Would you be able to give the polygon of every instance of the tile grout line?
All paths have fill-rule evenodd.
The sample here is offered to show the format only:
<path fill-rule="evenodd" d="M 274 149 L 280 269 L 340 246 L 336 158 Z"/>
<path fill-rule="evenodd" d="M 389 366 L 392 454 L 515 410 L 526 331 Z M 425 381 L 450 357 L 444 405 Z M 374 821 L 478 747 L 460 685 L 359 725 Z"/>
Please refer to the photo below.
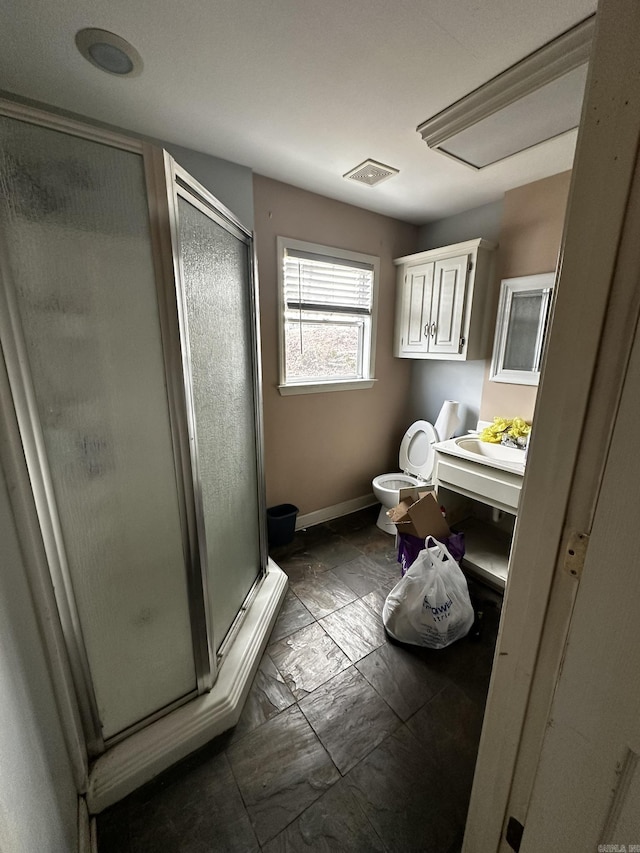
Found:
<path fill-rule="evenodd" d="M 245 813 L 250 825 L 255 838 L 256 843 L 260 851 L 262 850 L 262 846 L 258 838 L 243 794 L 239 784 L 231 761 L 228 755 L 228 746 L 224 748 L 223 753 L 230 770 L 231 775 L 241 800 Z"/>
<path fill-rule="evenodd" d="M 398 745 L 390 742 L 390 738 L 399 737 L 403 745 L 418 744 L 422 747 L 422 728 L 430 725 L 429 720 L 441 713 L 447 702 L 440 695 L 451 686 L 472 704 L 477 705 L 480 682 L 468 669 L 471 661 L 478 662 L 481 670 L 485 669 L 485 655 L 466 653 L 452 660 L 450 666 L 448 661 L 431 662 L 431 658 L 420 655 L 411 655 L 406 665 L 409 678 L 409 686 L 406 690 L 397 675 L 404 672 L 404 666 L 399 670 L 394 664 L 397 659 L 392 651 L 384 651 L 387 645 L 393 645 L 385 634 L 382 643 L 356 660 L 352 660 L 340 644 L 325 628 L 321 621 L 339 613 L 357 602 L 362 602 L 369 612 L 380 620 L 379 608 L 374 606 L 374 602 L 380 603 L 378 597 L 372 598 L 371 603 L 365 602 L 365 598 L 373 593 L 385 598 L 389 591 L 386 585 L 381 584 L 361 595 L 339 576 L 334 574 L 342 567 L 362 557 L 363 563 L 362 579 L 367 578 L 366 565 L 372 564 L 390 574 L 400 575 L 399 563 L 392 561 L 392 543 L 380 542 L 372 518 L 370 523 L 359 525 L 351 531 L 363 543 L 366 529 L 370 528 L 370 541 L 377 546 L 377 559 L 350 540 L 349 532 L 341 533 L 327 525 L 322 532 L 331 540 L 331 545 L 338 549 L 358 551 L 360 555 L 328 567 L 325 571 L 315 575 L 320 582 L 326 571 L 332 572 L 355 596 L 353 600 L 318 618 L 307 607 L 289 583 L 289 593 L 310 617 L 309 623 L 293 630 L 273 642 L 269 641 L 263 657 L 269 659 L 273 667 L 267 665 L 256 691 L 252 707 L 244 722 L 253 727 L 244 732 L 237 740 L 227 741 L 222 751 L 238 795 L 238 815 L 243 814 L 242 821 L 246 820 L 252 834 L 256 850 L 263 851 L 268 848 L 289 849 L 290 842 L 295 849 L 305 828 L 292 828 L 314 808 L 319 809 L 310 815 L 306 825 L 307 829 L 322 826 L 318 838 L 325 838 L 324 832 L 333 832 L 337 825 L 339 839 L 351 838 L 351 831 L 345 828 L 352 824 L 344 823 L 345 830 L 338 829 L 342 824 L 334 825 L 329 817 L 318 806 L 324 798 L 334 792 L 327 804 L 332 803 L 334 809 L 342 796 L 346 802 L 338 811 L 348 820 L 353 819 L 354 831 L 361 832 L 360 843 L 366 838 L 371 848 L 389 853 L 397 847 L 398 839 L 395 822 L 390 825 L 378 819 L 376 808 L 384 808 L 388 798 L 385 765 L 378 766 L 381 759 L 371 757 L 379 748 L 387 761 Z M 308 726 L 306 737 L 310 743 L 315 742 L 314 750 L 321 750 L 329 773 L 322 784 L 328 786 L 323 790 L 320 784 L 316 788 L 320 795 L 283 826 L 279 826 L 278 820 L 288 819 L 287 808 L 277 820 L 274 814 L 269 825 L 277 829 L 276 834 L 262 843 L 259 839 L 244 796 L 240 788 L 235 770 L 229 758 L 229 750 L 243 741 L 248 735 L 260 732 L 268 722 L 274 722 L 291 712 L 299 714 L 299 723 Z M 319 624 L 321 632 L 318 637 L 328 638 L 341 653 L 346 666 L 298 698 L 294 695 L 282 671 L 270 654 L 271 647 L 277 643 L 285 644 L 295 633 Z M 325 652 L 325 639 L 322 639 L 322 651 L 318 656 L 309 658 L 313 663 L 308 672 L 309 677 L 299 680 L 313 685 L 313 679 L 324 672 L 323 659 L 326 666 L 334 666 L 337 656 L 332 647 Z M 257 786 L 257 799 L 269 811 L 272 807 L 270 798 L 272 794 L 260 795 L 260 785 L 267 778 L 256 764 L 255 771 L 250 763 L 250 774 L 251 786 Z M 369 793 L 363 800 L 358 792 L 365 791 L 361 784 L 368 779 L 378 778 L 381 772 L 381 798 L 377 806 L 373 806 L 374 800 L 369 801 Z M 359 717 L 350 721 L 357 729 L 347 731 L 341 724 L 342 714 L 355 714 L 365 699 L 372 704 L 370 715 L 366 716 L 369 726 Z M 319 733 L 320 729 L 324 731 L 328 742 L 344 765 L 358 755 L 357 761 L 343 775 Z M 315 714 L 316 727 L 300 705 L 310 697 L 322 691 L 327 695 L 315 707 L 309 702 L 310 715 Z M 421 721 L 419 715 L 440 696 L 440 710 L 431 712 Z M 289 750 L 283 754 L 280 763 L 284 767 L 297 760 L 296 755 Z M 295 653 L 292 649 L 293 671 L 304 675 L 305 658 L 299 661 L 295 670 Z M 354 624 L 359 624 L 358 617 L 364 625 L 370 623 L 363 611 L 354 611 Z M 344 693 L 330 687 L 332 680 L 345 678 Z M 411 713 L 405 721 L 385 697 L 384 693 L 405 713 L 410 709 Z M 288 556 L 296 565 L 300 565 L 302 552 L 293 550 Z M 403 768 L 399 764 L 394 772 L 398 774 L 398 780 L 408 784 Z M 261 749 L 260 743 L 269 741 L 272 736 L 265 731 L 254 744 Z M 329 716 L 329 711 L 342 695 L 340 712 Z M 314 780 L 307 767 L 300 778 L 310 784 Z M 286 736 L 289 731 L 283 721 L 278 724 L 280 735 Z M 371 739 L 383 734 L 385 730 L 389 731 L 378 744 L 371 746 Z M 369 673 L 369 677 L 358 667 L 374 655 L 370 663 L 364 667 Z M 350 622 L 344 615 L 344 631 L 348 633 Z M 204 835 L 193 838 L 191 843 L 202 843 Z M 436 689 L 434 693 L 422 702 L 422 695 Z M 294 798 L 293 808 L 304 803 L 298 798 Z M 337 718 L 331 722 L 323 723 L 330 716 Z M 130 838 L 130 844 L 135 844 L 137 835 Z M 351 736 L 357 732 L 357 740 L 352 743 Z M 250 757 L 255 750 L 243 750 Z M 416 829 L 409 826 L 409 838 Z M 291 701 L 285 708 L 280 707 L 284 701 Z M 383 703 L 374 702 L 374 693 Z M 329 781 L 334 772 L 338 776 L 330 783 Z M 405 803 L 403 792 L 398 803 Z M 408 726 L 417 718 L 413 726 L 415 732 Z M 286 690 L 276 685 L 279 680 Z M 418 700 L 421 705 L 412 710 Z M 410 746 L 408 755 L 416 749 Z M 359 754 L 361 749 L 368 750 L 363 754 Z M 391 732 L 387 727 L 394 723 Z M 383 705 L 390 713 L 382 711 Z M 127 830 L 132 828 L 127 820 Z M 116 853 L 113 849 L 104 853 Z M 244 764 L 239 769 L 245 772 Z M 303 548 L 309 542 L 302 542 Z M 392 772 L 390 782 L 395 778 Z M 396 768 L 397 761 L 391 765 Z M 275 845 L 276 838 L 281 840 Z M 350 849 L 348 845 L 342 849 Z"/>

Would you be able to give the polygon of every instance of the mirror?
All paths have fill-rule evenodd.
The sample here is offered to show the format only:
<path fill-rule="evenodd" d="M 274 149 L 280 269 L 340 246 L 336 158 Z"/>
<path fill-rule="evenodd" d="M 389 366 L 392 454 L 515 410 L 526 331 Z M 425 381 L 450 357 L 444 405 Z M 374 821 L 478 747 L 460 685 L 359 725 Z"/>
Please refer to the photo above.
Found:
<path fill-rule="evenodd" d="M 545 336 L 549 316 L 555 273 L 542 274 L 502 280 L 501 287 L 490 379 L 497 382 L 532 385 L 538 385 Z"/>

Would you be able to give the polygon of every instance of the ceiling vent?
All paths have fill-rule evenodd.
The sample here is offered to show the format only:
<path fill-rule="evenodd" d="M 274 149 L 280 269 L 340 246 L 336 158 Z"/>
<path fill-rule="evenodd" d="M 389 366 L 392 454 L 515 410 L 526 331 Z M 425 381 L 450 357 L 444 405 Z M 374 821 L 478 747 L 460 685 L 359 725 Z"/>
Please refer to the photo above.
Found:
<path fill-rule="evenodd" d="M 342 176 L 345 178 L 363 184 L 370 186 L 374 186 L 391 177 L 398 174 L 399 170 L 385 165 L 371 159 L 368 159 Z"/>
<path fill-rule="evenodd" d="M 476 169 L 480 169 L 577 127 L 579 123 L 595 19 L 593 15 L 441 112 L 419 125 L 417 129 L 428 146 Z"/>

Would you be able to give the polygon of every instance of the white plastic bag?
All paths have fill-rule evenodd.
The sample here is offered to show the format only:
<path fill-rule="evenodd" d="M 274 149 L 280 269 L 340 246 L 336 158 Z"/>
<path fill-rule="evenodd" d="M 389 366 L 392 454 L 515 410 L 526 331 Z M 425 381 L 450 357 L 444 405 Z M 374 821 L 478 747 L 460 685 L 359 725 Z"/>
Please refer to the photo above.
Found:
<path fill-rule="evenodd" d="M 405 575 L 390 592 L 383 607 L 383 622 L 388 633 L 400 642 L 437 649 L 444 648 L 467 634 L 474 623 L 474 613 L 469 596 L 467 582 L 460 568 L 444 545 L 431 537 L 426 540 L 427 547 L 420 553 Z"/>

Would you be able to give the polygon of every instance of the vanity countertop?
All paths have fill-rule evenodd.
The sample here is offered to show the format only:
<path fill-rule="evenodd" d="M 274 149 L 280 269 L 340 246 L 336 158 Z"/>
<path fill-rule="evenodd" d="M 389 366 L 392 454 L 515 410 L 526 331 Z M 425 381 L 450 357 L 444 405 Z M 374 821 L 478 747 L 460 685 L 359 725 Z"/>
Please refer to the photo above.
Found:
<path fill-rule="evenodd" d="M 524 450 L 480 441 L 477 435 L 472 434 L 451 439 L 434 444 L 434 450 L 440 453 L 452 456 L 492 468 L 524 476 L 526 455 Z"/>

